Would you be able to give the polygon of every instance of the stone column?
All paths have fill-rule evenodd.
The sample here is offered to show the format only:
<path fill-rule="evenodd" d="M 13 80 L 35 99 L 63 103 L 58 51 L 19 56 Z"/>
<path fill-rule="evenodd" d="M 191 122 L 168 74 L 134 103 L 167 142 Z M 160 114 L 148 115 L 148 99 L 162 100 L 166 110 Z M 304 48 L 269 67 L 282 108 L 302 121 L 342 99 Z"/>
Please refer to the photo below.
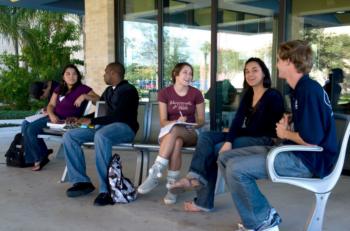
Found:
<path fill-rule="evenodd" d="M 85 83 L 92 88 L 96 93 L 101 94 L 106 87 L 103 77 L 105 66 L 109 63 L 115 61 L 114 24 L 114 0 L 85 0 L 85 25 L 84 29 L 85 35 Z"/>

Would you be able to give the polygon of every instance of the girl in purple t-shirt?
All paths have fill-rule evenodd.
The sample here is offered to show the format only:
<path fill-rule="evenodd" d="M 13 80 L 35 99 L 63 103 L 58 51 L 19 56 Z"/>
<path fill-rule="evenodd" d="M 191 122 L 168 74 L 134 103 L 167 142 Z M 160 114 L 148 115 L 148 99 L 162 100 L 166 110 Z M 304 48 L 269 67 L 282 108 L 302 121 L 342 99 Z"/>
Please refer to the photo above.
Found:
<path fill-rule="evenodd" d="M 193 77 L 193 69 L 191 65 L 187 63 L 178 63 L 174 68 L 172 72 L 172 77 L 173 85 L 172 85 L 161 90 L 158 94 L 160 120 L 160 124 L 162 128 L 177 121 L 196 123 L 195 128 L 198 128 L 204 125 L 205 120 L 204 109 L 204 99 L 200 91 L 190 85 Z M 148 178 L 139 186 L 138 191 L 139 193 L 144 194 L 148 193 L 158 185 L 158 178 L 161 177 L 161 172 L 169 165 L 167 181 L 167 189 L 179 177 L 181 165 L 181 148 L 184 146 L 192 146 L 196 144 L 197 136 L 195 129 L 191 129 L 181 126 L 175 125 L 169 132 L 160 138 L 160 148 L 159 153 L 153 165 L 150 169 Z M 176 202 L 176 195 L 168 192 L 163 201 L 167 204 L 172 204 Z"/>
<path fill-rule="evenodd" d="M 59 87 L 57 87 L 52 95 L 49 103 L 47 107 L 47 112 L 48 116 L 32 122 L 22 127 L 22 131 L 24 138 L 26 158 L 27 163 L 34 163 L 32 170 L 37 171 L 41 170 L 43 166 L 49 162 L 48 155 L 48 150 L 45 144 L 42 140 L 37 138 L 37 135 L 43 132 L 42 129 L 46 127 L 46 123 L 49 121 L 56 123 L 69 117 L 79 117 L 83 115 L 88 99 L 99 99 L 98 95 L 89 87 L 81 83 L 82 76 L 75 65 L 69 64 L 64 69 L 62 76 L 62 82 Z"/>

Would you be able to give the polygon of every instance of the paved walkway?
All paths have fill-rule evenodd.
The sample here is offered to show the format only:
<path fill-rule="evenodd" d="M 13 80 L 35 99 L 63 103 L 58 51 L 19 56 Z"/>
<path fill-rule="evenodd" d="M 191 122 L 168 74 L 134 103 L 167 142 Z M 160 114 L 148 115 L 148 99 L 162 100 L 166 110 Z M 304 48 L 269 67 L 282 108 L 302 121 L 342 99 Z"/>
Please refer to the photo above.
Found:
<path fill-rule="evenodd" d="M 22 124 L 23 119 L 8 119 L 6 120 L 0 120 L 0 124 L 18 124 L 18 125 Z"/>
<path fill-rule="evenodd" d="M 214 230 L 223 231 L 230 231 L 234 230 L 235 225 L 240 219 L 228 193 L 217 196 L 215 204 L 216 208 L 214 212 L 208 213 L 199 213 L 191 214 L 182 211 L 182 202 L 192 199 L 195 193 L 189 192 L 181 195 L 177 204 L 169 206 L 163 204 L 162 199 L 165 194 L 165 180 L 162 181 L 160 186 L 148 195 L 142 195 L 133 203 L 102 207 L 96 207 L 91 204 L 99 192 L 94 192 L 90 195 L 74 199 L 65 197 L 65 191 L 70 185 L 57 183 L 64 168 L 64 160 L 53 159 L 41 172 L 33 172 L 27 168 L 23 169 L 6 167 L 3 156 L 14 134 L 19 131 L 19 127 L 15 128 L 0 128 L 0 135 L 0 177 L 0 231 L 60 231 L 64 230 L 75 231 L 108 231 L 112 230 L 121 231 L 133 230 L 148 231 L 210 231 Z M 306 220 L 314 198 L 313 194 L 292 186 L 281 184 L 276 184 L 266 181 L 260 181 L 259 184 L 270 201 L 279 212 L 283 220 L 280 230 L 285 231 L 301 231 Z M 331 195 L 327 208 L 324 231 L 349 231 L 350 222 L 348 216 L 350 209 L 349 191 L 350 187 L 350 177 L 342 177 L 335 190 Z M 133 153 L 120 152 L 125 176 L 133 179 L 136 157 Z M 93 183 L 98 186 L 94 163 L 94 153 L 91 149 L 86 152 L 87 169 Z M 184 175 L 190 161 L 191 155 L 184 155 L 184 165 L 182 174 Z M 57 149 L 57 144 L 48 142 L 48 146 Z"/>

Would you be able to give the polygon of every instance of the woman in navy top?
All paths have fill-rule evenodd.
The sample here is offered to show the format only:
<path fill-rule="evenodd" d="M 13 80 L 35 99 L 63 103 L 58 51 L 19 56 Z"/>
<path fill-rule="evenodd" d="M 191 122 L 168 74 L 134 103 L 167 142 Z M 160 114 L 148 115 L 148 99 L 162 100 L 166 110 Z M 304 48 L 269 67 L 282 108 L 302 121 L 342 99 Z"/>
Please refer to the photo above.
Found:
<path fill-rule="evenodd" d="M 27 164 L 34 163 L 33 171 L 38 171 L 49 162 L 48 155 L 48 150 L 46 145 L 42 139 L 38 139 L 37 135 L 43 132 L 43 128 L 47 126 L 47 122 L 56 123 L 69 117 L 79 117 L 83 115 L 88 100 L 96 101 L 99 97 L 92 89 L 81 82 L 82 76 L 76 66 L 71 63 L 64 68 L 62 75 L 62 83 L 55 89 L 53 94 L 47 107 L 47 116 L 32 122 L 22 128 L 22 132 L 24 139 L 25 158 Z"/>
<path fill-rule="evenodd" d="M 209 211 L 213 208 L 214 200 L 215 186 L 217 175 L 217 160 L 218 154 L 231 149 L 236 148 L 255 145 L 272 145 L 274 136 L 276 138 L 275 128 L 276 124 L 280 119 L 284 112 L 284 103 L 283 98 L 277 90 L 271 88 L 271 80 L 269 71 L 264 62 L 258 58 L 251 58 L 246 61 L 244 68 L 244 93 L 241 101 L 228 133 L 218 132 L 213 131 L 202 133 L 199 137 L 196 148 L 189 171 L 186 177 L 176 182 L 172 188 L 172 193 L 177 193 L 185 188 L 190 189 L 197 189 L 197 197 L 191 202 L 185 202 L 185 211 Z"/>

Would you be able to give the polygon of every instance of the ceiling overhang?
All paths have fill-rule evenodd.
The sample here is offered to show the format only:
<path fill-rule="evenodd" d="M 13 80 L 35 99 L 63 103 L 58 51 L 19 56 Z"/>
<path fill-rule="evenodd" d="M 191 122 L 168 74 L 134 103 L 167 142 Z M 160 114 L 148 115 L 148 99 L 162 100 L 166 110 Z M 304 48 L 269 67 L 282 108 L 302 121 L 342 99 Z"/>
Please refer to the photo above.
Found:
<path fill-rule="evenodd" d="M 46 10 L 50 11 L 66 13 L 72 13 L 82 15 L 84 14 L 84 0 L 29 0 L 31 1 L 25 0 L 0 0 L 0 5 L 6 6 L 10 6 L 23 8 L 36 9 Z"/>

